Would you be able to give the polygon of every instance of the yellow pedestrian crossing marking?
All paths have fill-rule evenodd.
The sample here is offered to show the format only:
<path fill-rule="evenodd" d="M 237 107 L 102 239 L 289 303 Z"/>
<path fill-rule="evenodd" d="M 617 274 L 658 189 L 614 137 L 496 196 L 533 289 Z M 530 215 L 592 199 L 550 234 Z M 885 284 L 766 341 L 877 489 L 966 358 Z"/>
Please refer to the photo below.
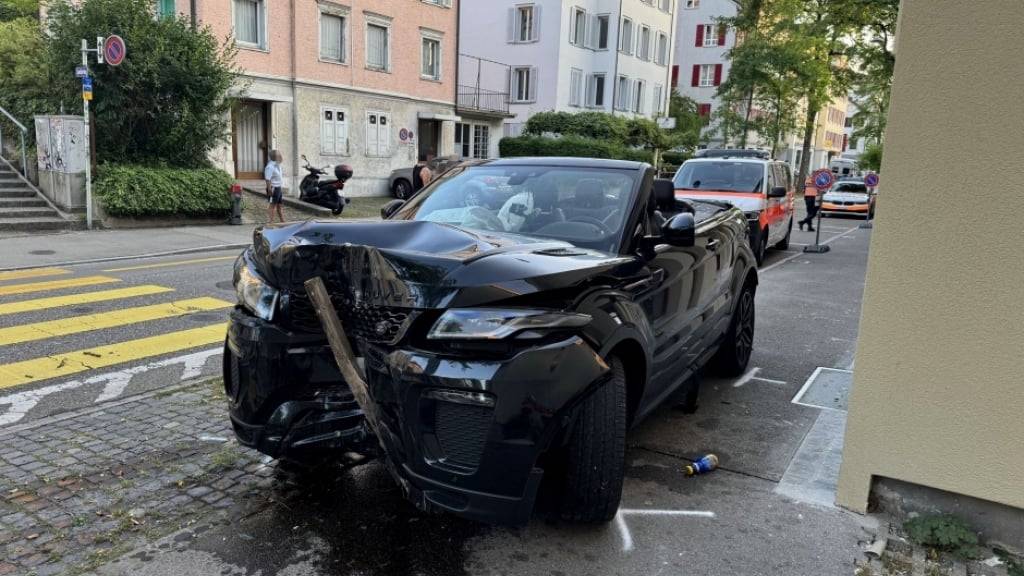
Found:
<path fill-rule="evenodd" d="M 226 323 L 217 324 L 76 351 L 23 361 L 0 365 L 0 389 L 8 388 L 106 367 L 159 355 L 182 351 L 196 347 L 222 343 L 226 333 Z"/>
<path fill-rule="evenodd" d="M 103 272 L 118 272 L 140 270 L 191 264 L 205 263 L 218 261 L 231 260 L 235 260 L 239 257 L 236 255 L 230 256 L 213 257 L 185 260 L 176 261 L 126 267 L 103 270 Z"/>
<path fill-rule="evenodd" d="M 0 281 L 12 280 L 69 274 L 71 271 L 59 268 L 49 267 L 37 268 L 4 272 L 0 272 Z"/>
<path fill-rule="evenodd" d="M 120 280 L 116 278 L 103 276 L 88 276 L 84 277 L 21 284 L 7 285 L 0 286 L 0 296 L 37 292 L 60 289 L 82 287 L 108 283 L 119 282 Z"/>
<path fill-rule="evenodd" d="M 180 316 L 202 311 L 218 310 L 232 306 L 230 302 L 208 297 L 202 297 L 147 306 L 123 309 L 100 313 L 66 318 L 4 328 L 0 328 L 0 345 L 20 343 L 144 322 Z"/>
<path fill-rule="evenodd" d="M 172 292 L 172 288 L 155 285 L 140 285 L 133 287 L 60 296 L 48 297 L 0 304 L 0 315 L 11 314 L 84 304 L 163 293 Z"/>

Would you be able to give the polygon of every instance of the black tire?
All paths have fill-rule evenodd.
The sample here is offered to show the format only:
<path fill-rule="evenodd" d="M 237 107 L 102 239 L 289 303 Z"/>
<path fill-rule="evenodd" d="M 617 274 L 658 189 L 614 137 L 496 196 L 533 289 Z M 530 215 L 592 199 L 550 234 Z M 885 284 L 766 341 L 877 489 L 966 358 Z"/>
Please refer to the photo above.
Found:
<path fill-rule="evenodd" d="M 717 373 L 727 376 L 737 376 L 745 373 L 752 352 L 756 314 L 755 303 L 755 288 L 752 283 L 747 283 L 741 291 L 726 336 L 712 360 L 712 365 Z"/>
<path fill-rule="evenodd" d="M 393 190 L 394 196 L 398 199 L 406 200 L 410 196 L 412 189 L 411 183 L 403 179 L 399 179 L 394 183 Z"/>
<path fill-rule="evenodd" d="M 625 369 L 621 360 L 613 357 L 610 361 L 612 378 L 589 396 L 581 405 L 568 441 L 565 464 L 566 469 L 561 504 L 561 516 L 564 520 L 582 523 L 600 523 L 610 521 L 616 514 L 621 498 L 625 464 L 625 437 L 627 422 L 627 397 Z"/>
<path fill-rule="evenodd" d="M 774 246 L 780 250 L 786 250 L 789 248 L 791 235 L 793 226 L 793 217 L 791 217 L 789 221 L 787 232 L 784 238 Z"/>
<path fill-rule="evenodd" d="M 761 232 L 760 240 L 759 238 L 758 246 L 754 248 L 756 264 L 761 267 L 765 259 L 768 246 L 768 230 L 766 229 Z"/>

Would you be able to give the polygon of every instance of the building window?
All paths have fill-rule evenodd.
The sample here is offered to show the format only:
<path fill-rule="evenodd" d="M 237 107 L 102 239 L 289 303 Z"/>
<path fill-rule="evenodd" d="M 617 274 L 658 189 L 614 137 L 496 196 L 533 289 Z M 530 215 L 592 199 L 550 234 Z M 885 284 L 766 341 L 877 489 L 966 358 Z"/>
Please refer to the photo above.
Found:
<path fill-rule="evenodd" d="M 340 15 L 321 12 L 320 17 L 320 59 L 342 63 L 346 62 L 346 51 L 345 44 L 347 18 Z"/>
<path fill-rule="evenodd" d="M 688 9 L 694 9 L 699 7 L 700 5 L 700 0 L 685 0 L 686 2 L 685 7 Z"/>
<path fill-rule="evenodd" d="M 581 104 L 581 94 L 583 79 L 583 74 L 582 70 L 574 68 L 570 68 L 569 103 L 570 106 L 579 107 Z"/>
<path fill-rule="evenodd" d="M 265 44 L 266 33 L 265 28 L 265 4 L 263 0 L 233 0 L 234 12 L 234 32 L 237 43 L 264 48 Z"/>
<path fill-rule="evenodd" d="M 620 75 L 617 80 L 617 87 L 615 97 L 615 108 L 618 110 L 624 111 L 629 109 L 630 101 L 630 82 L 628 77 Z"/>
<path fill-rule="evenodd" d="M 512 43 L 527 42 L 532 42 L 538 40 L 539 36 L 539 19 L 541 6 L 529 5 L 521 5 L 511 9 L 510 8 L 508 41 Z"/>
<path fill-rule="evenodd" d="M 480 124 L 456 123 L 455 130 L 455 137 L 456 151 L 459 153 L 460 159 L 472 158 L 485 159 L 490 156 L 489 149 L 490 144 L 489 131 L 489 126 Z"/>
<path fill-rule="evenodd" d="M 719 45 L 718 40 L 718 27 L 710 24 L 703 26 L 703 47 L 714 47 Z"/>
<path fill-rule="evenodd" d="M 671 0 L 660 0 L 659 3 L 659 8 L 663 11 L 671 13 Z"/>
<path fill-rule="evenodd" d="M 652 53 L 651 52 L 651 32 L 650 28 L 646 26 L 642 26 L 640 30 L 639 47 L 638 46 L 639 57 L 643 60 L 651 60 Z"/>
<path fill-rule="evenodd" d="M 580 8 L 573 8 L 573 17 L 571 22 L 570 43 L 580 47 L 584 46 L 586 35 L 586 23 L 587 19 L 586 12 Z"/>
<path fill-rule="evenodd" d="M 390 155 L 390 129 L 389 114 L 378 112 L 367 112 L 366 137 L 366 154 L 369 156 L 384 157 Z"/>
<path fill-rule="evenodd" d="M 600 50 L 604 50 L 608 48 L 610 18 L 608 14 L 596 16 L 596 48 Z"/>
<path fill-rule="evenodd" d="M 651 110 L 653 115 L 658 116 L 663 115 L 664 112 L 663 107 L 663 99 L 664 95 L 663 86 L 656 84 L 653 89 L 652 106 Z"/>
<path fill-rule="evenodd" d="M 451 7 L 451 0 L 422 0 L 423 2 L 443 7 Z"/>
<path fill-rule="evenodd" d="M 157 0 L 157 6 L 156 8 L 157 16 L 161 18 L 174 17 L 176 13 L 175 0 Z"/>
<path fill-rule="evenodd" d="M 389 27 L 378 23 L 368 23 L 366 30 L 367 43 L 366 44 L 366 67 L 373 70 L 382 71 L 388 71 L 390 64 Z"/>
<path fill-rule="evenodd" d="M 701 117 L 709 117 L 711 114 L 711 110 L 712 106 L 709 102 L 705 104 L 699 104 L 698 109 L 698 115 Z"/>
<path fill-rule="evenodd" d="M 441 80 L 441 43 L 439 39 L 431 37 L 423 37 L 421 55 L 422 60 L 421 65 L 421 76 L 426 79 L 437 80 Z"/>
<path fill-rule="evenodd" d="M 327 156 L 348 154 L 348 128 L 346 111 L 342 109 L 329 107 L 321 107 L 321 154 Z"/>
<path fill-rule="evenodd" d="M 668 38 L 666 34 L 658 32 L 657 45 L 655 57 L 656 63 L 663 66 L 667 65 L 668 61 Z"/>
<path fill-rule="evenodd" d="M 513 101 L 518 102 L 531 102 L 535 100 L 536 96 L 536 69 L 531 67 L 517 67 L 512 69 L 513 79 Z"/>
<path fill-rule="evenodd" d="M 605 74 L 592 74 L 588 80 L 587 87 L 586 106 L 594 108 L 603 108 L 605 104 L 604 96 L 605 92 Z"/>
<path fill-rule="evenodd" d="M 626 54 L 633 54 L 634 47 L 633 32 L 633 23 L 631 19 L 627 18 L 623 18 L 622 23 L 621 42 L 620 51 Z"/>
<path fill-rule="evenodd" d="M 715 77 L 716 65 L 710 64 L 708 65 L 700 65 L 699 87 L 711 87 L 715 86 Z"/>
<path fill-rule="evenodd" d="M 641 114 L 644 112 L 644 101 L 645 81 L 641 80 L 636 80 L 633 92 L 633 101 L 632 110 L 634 113 Z"/>

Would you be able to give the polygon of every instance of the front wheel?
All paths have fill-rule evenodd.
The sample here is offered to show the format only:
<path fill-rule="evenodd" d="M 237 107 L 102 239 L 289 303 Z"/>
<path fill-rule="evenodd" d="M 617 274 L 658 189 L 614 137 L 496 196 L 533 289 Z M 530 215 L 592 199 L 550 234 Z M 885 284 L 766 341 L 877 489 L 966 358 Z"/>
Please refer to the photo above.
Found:
<path fill-rule="evenodd" d="M 756 265 L 761 266 L 765 259 L 768 246 L 768 228 L 761 231 L 757 246 L 753 247 L 755 255 Z"/>
<path fill-rule="evenodd" d="M 737 376 L 743 374 L 747 367 L 752 353 L 755 324 L 755 289 L 753 283 L 747 283 L 742 290 L 727 333 L 724 340 L 711 362 L 718 373 L 728 376 Z"/>
<path fill-rule="evenodd" d="M 626 381 L 624 363 L 618 358 L 612 357 L 609 363 L 613 377 L 583 401 L 568 440 L 563 495 L 561 503 L 561 515 L 564 520 L 585 523 L 609 522 L 616 514 L 621 499 L 625 462 L 625 437 L 627 421 L 626 404 Z"/>

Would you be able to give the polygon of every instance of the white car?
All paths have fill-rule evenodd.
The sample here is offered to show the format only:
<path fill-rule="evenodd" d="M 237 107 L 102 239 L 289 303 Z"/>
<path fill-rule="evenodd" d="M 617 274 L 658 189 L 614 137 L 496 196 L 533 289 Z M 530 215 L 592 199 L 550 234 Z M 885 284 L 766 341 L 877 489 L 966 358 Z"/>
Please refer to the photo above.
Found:
<path fill-rule="evenodd" d="M 829 191 L 825 193 L 822 199 L 821 209 L 823 214 L 844 214 L 860 216 L 867 218 L 873 218 L 875 208 L 876 192 L 868 188 L 863 181 L 851 180 L 843 180 L 835 183 Z"/>

